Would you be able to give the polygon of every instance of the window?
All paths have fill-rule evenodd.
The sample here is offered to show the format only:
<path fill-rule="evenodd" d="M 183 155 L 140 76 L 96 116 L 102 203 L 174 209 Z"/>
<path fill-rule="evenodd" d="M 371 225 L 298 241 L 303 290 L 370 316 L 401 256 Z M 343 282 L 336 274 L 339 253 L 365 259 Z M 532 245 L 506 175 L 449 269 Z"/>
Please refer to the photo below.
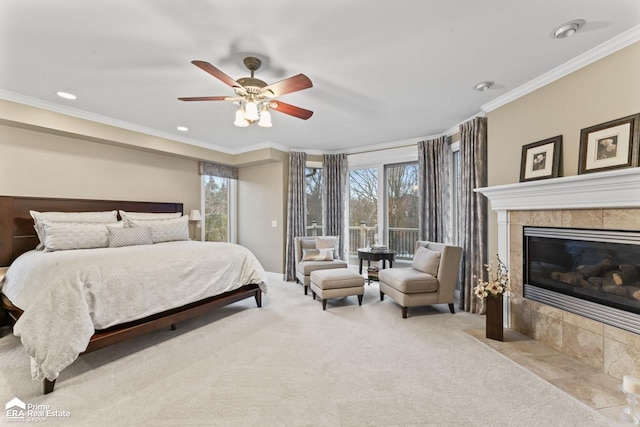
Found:
<path fill-rule="evenodd" d="M 412 254 L 417 238 L 417 209 L 418 205 L 417 198 L 417 144 L 404 147 L 349 155 L 350 183 L 349 224 L 350 228 L 349 249 L 349 261 L 351 265 L 358 265 L 357 249 L 372 244 L 388 245 L 389 249 L 408 253 L 403 255 Z M 414 242 L 405 249 L 401 248 L 402 238 L 412 238 Z M 409 234 L 401 235 L 400 230 L 389 230 L 390 225 L 396 228 L 410 228 Z M 402 265 L 403 259 L 396 256 L 396 263 Z M 410 237 L 412 232 L 416 237 Z M 413 223 L 411 218 L 415 218 Z"/>
<path fill-rule="evenodd" d="M 319 167 L 307 167 L 305 170 L 307 207 L 306 218 L 306 236 L 322 236 L 322 169 Z"/>
<path fill-rule="evenodd" d="M 213 176 L 203 175 L 203 231 L 204 241 L 229 242 L 235 242 L 235 226 L 232 213 L 235 212 L 235 180 Z"/>
<path fill-rule="evenodd" d="M 378 228 L 378 168 L 364 168 L 350 170 L 349 185 L 349 241 L 350 263 L 355 265 L 358 261 L 357 252 L 357 248 L 367 247 L 377 242 L 382 243 Z"/>
<path fill-rule="evenodd" d="M 418 239 L 418 223 L 419 219 L 418 208 L 418 162 L 385 166 L 386 192 L 386 222 L 388 234 L 388 249 L 395 251 L 398 261 L 413 259 L 415 243 Z"/>

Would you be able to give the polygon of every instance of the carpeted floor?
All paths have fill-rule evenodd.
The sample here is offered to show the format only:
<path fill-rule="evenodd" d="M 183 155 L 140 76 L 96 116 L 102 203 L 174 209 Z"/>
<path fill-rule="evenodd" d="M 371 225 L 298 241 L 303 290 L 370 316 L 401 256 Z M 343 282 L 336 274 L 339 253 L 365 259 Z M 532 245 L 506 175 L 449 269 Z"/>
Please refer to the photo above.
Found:
<path fill-rule="evenodd" d="M 484 327 L 484 317 L 461 312 L 451 315 L 446 305 L 409 310 L 409 319 L 402 319 L 399 307 L 387 298 L 381 303 L 375 283 L 365 289 L 363 305 L 359 308 L 356 297 L 331 300 L 323 313 L 320 302 L 303 295 L 301 285 L 281 282 L 280 275 L 270 275 L 269 292 L 259 310 L 252 298 L 203 317 L 180 324 L 176 331 L 164 330 L 80 357 L 61 374 L 53 394 L 41 396 L 41 383 L 30 381 L 29 360 L 16 337 L 9 334 L 0 338 L 0 403 L 4 404 L 16 396 L 28 404 L 48 405 L 51 411 L 69 411 L 69 417 L 46 417 L 46 425 L 83 426 L 406 426 L 599 426 L 612 425 L 604 417 L 468 335 L 464 330 Z M 0 425 L 6 425 L 6 414 L 1 413 Z"/>

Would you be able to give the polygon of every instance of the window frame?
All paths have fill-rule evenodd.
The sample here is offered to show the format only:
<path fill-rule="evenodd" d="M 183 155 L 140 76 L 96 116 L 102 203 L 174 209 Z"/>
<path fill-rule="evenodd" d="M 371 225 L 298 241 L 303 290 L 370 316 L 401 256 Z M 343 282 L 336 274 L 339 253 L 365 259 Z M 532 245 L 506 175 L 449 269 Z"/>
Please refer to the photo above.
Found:
<path fill-rule="evenodd" d="M 383 188 L 383 194 L 385 198 L 383 202 L 384 204 L 384 228 L 383 226 L 384 232 L 384 244 L 388 246 L 390 245 L 390 240 L 389 233 L 390 235 L 389 216 L 388 208 L 389 206 L 389 201 L 386 197 L 388 194 L 388 168 L 393 167 L 409 165 L 414 165 L 418 166 L 418 174 L 419 172 L 419 160 L 416 153 L 416 159 L 411 161 L 397 162 L 392 163 L 388 162 L 382 166 L 384 170 L 384 181 L 382 186 Z M 418 180 L 418 188 L 419 186 L 419 178 Z M 419 230 L 419 224 L 418 227 Z"/>
<path fill-rule="evenodd" d="M 387 211 L 387 202 L 385 197 L 386 185 L 385 167 L 388 165 L 408 163 L 414 163 L 418 161 L 418 155 L 417 142 L 415 144 L 398 148 L 384 149 L 361 153 L 348 154 L 349 174 L 352 170 L 363 169 L 377 169 L 378 179 L 377 195 L 378 199 L 378 209 L 377 220 L 378 228 L 377 233 L 382 239 L 382 244 L 388 245 L 389 239 L 388 232 L 388 227 L 386 223 Z M 349 253 L 351 248 L 346 248 Z M 347 218 L 349 218 L 349 212 L 347 212 Z M 348 211 L 350 206 L 347 206 Z"/>
<path fill-rule="evenodd" d="M 307 160 L 305 163 L 305 174 L 307 169 L 315 169 L 320 170 L 320 174 L 322 174 L 323 165 L 323 161 L 311 161 Z M 305 218 L 309 215 L 308 209 L 308 205 L 307 182 L 305 176 Z M 320 218 L 320 235 L 322 235 L 323 219 L 321 214 Z M 308 228 L 312 224 L 305 224 L 305 236 L 307 236 Z M 321 180 L 320 184 L 321 190 L 321 195 L 323 190 L 322 186 L 323 182 Z"/>
<path fill-rule="evenodd" d="M 216 177 L 228 180 L 228 214 L 227 231 L 228 243 L 237 243 L 237 180 L 230 178 Z M 202 218 L 200 225 L 199 241 L 205 241 L 206 220 L 205 199 L 206 178 L 214 175 L 201 175 L 200 184 L 200 210 Z"/>

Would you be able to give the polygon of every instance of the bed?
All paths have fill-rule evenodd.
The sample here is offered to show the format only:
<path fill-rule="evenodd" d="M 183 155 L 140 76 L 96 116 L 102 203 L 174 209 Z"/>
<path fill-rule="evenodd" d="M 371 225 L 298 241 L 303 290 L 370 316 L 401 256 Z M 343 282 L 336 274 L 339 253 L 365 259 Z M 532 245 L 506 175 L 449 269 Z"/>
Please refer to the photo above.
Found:
<path fill-rule="evenodd" d="M 30 211 L 49 212 L 90 212 L 113 211 L 164 213 L 182 213 L 183 207 L 181 203 L 163 203 L 0 196 L 0 266 L 10 266 L 0 287 L 3 306 L 14 323 L 14 334 L 19 335 L 32 360 L 32 377 L 42 381 L 45 395 L 53 391 L 59 372 L 74 361 L 77 356 L 165 327 L 175 328 L 176 323 L 244 299 L 253 297 L 260 308 L 262 292 L 266 292 L 266 277 L 261 265 L 250 251 L 238 245 L 211 242 L 171 241 L 149 245 L 71 250 L 47 252 L 33 250 L 39 242 Z"/>

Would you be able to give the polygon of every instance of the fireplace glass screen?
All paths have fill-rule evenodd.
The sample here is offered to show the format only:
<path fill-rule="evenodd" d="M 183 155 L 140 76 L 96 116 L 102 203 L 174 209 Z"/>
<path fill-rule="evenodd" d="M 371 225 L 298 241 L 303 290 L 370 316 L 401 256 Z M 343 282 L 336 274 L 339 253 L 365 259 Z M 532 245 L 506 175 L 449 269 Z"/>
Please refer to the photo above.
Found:
<path fill-rule="evenodd" d="M 633 313 L 640 314 L 640 232 L 531 227 L 524 227 L 524 283 L 530 285 Z"/>

